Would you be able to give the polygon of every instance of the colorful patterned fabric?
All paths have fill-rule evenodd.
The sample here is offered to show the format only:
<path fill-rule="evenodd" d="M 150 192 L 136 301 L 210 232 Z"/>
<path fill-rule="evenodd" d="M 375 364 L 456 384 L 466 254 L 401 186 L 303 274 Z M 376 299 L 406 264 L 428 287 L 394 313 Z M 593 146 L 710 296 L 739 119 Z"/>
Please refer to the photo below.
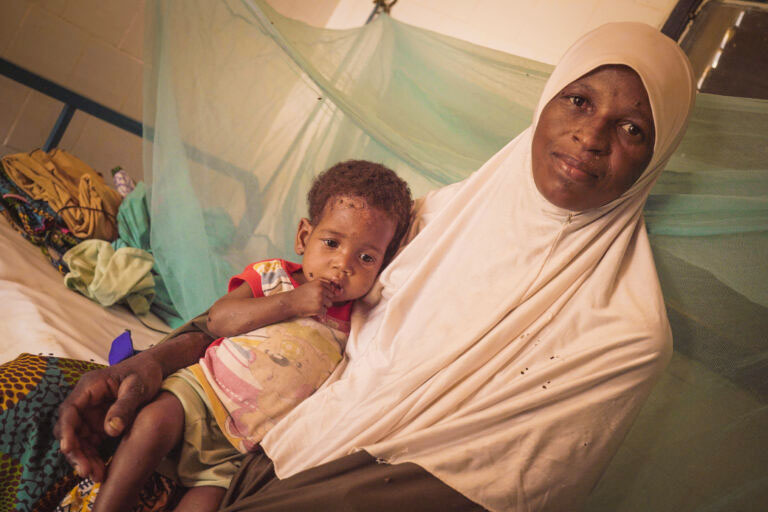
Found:
<path fill-rule="evenodd" d="M 171 480 L 158 474 L 154 473 L 139 495 L 139 502 L 130 512 L 163 512 L 171 510 L 175 507 L 182 495 L 181 492 L 182 488 L 177 485 Z M 54 512 L 90 512 L 93 508 L 101 484 L 94 482 L 88 478 L 80 480 L 75 487 L 70 490 L 54 510 Z"/>
<path fill-rule="evenodd" d="M 96 238 L 112 241 L 117 237 L 117 226 L 115 220 L 122 197 L 114 190 L 107 186 L 101 175 L 77 157 L 56 147 L 47 153 L 39 149 L 26 153 L 19 153 L 3 157 L 3 167 L 8 178 L 33 198 L 46 201 L 53 209 L 60 213 L 61 217 L 74 235 L 82 239 Z"/>
<path fill-rule="evenodd" d="M 17 358 L 0 366 L 0 511 L 29 512 L 51 512 L 61 502 L 64 511 L 90 510 L 81 498 L 79 507 L 68 497 L 79 492 L 84 496 L 90 495 L 92 485 L 89 481 L 78 478 L 59 451 L 59 443 L 53 436 L 53 427 L 58 417 L 58 407 L 84 373 L 104 366 L 94 363 L 70 359 L 22 354 Z M 140 502 L 134 512 L 158 512 L 172 509 L 178 500 L 181 488 L 170 480 L 155 473 L 142 492 Z M 65 495 L 70 500 L 62 502 Z"/>
<path fill-rule="evenodd" d="M 52 510 L 63 494 L 77 481 L 71 468 L 59 451 L 59 442 L 53 438 L 53 426 L 57 418 L 59 405 L 83 373 L 101 367 L 95 363 L 52 357 L 46 357 L 23 354 L 16 359 L 0 366 L 0 510 L 13 510 L 19 512 Z"/>
<path fill-rule="evenodd" d="M 190 368 L 204 389 L 219 427 L 235 448 L 244 453 L 253 449 L 275 423 L 319 387 L 338 364 L 349 332 L 349 321 L 352 303 L 347 303 L 342 306 L 329 308 L 325 317 L 297 318 L 263 327 L 242 335 L 218 340 L 210 345 L 200 363 Z M 242 273 L 230 279 L 229 290 L 233 290 L 245 282 L 250 286 L 254 297 L 266 296 L 290 291 L 300 285 L 290 276 L 301 269 L 300 265 L 282 260 L 274 259 L 251 264 Z"/>
<path fill-rule="evenodd" d="M 62 258 L 64 253 L 81 241 L 71 233 L 62 219 L 49 205 L 46 201 L 34 199 L 18 186 L 8 176 L 5 171 L 5 166 L 10 165 L 4 158 L 0 170 L 0 212 L 19 233 L 27 240 L 40 248 L 42 252 L 61 273 L 67 273 L 68 269 Z"/>

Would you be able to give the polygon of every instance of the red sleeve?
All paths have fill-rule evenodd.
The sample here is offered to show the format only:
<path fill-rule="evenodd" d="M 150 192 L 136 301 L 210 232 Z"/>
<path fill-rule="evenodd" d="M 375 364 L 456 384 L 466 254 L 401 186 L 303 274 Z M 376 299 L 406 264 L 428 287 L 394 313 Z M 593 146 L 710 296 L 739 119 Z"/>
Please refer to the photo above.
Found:
<path fill-rule="evenodd" d="M 228 286 L 228 293 L 239 287 L 243 282 L 247 283 L 250 287 L 254 297 L 260 297 L 264 296 L 261 283 L 261 276 L 254 268 L 255 262 L 247 266 L 241 273 L 230 278 Z"/>

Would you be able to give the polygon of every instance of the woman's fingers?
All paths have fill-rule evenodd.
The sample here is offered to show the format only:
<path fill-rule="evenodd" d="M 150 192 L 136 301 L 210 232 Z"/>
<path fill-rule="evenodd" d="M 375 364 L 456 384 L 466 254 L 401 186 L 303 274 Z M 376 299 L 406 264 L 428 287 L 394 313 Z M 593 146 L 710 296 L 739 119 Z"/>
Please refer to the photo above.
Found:
<path fill-rule="evenodd" d="M 79 450 L 78 435 L 79 431 L 84 428 L 84 417 L 75 400 L 67 400 L 59 407 L 59 418 L 54 428 L 54 436 L 60 440 L 60 450 L 66 454 L 74 450 Z"/>
<path fill-rule="evenodd" d="M 95 435 L 94 426 L 88 424 L 91 416 L 111 394 L 110 389 L 104 378 L 106 374 L 93 371 L 93 375 L 85 375 L 59 408 L 59 417 L 54 429 L 54 436 L 60 440 L 60 450 L 79 475 L 84 476 L 90 474 L 94 465 L 95 448 L 89 445 L 91 438 Z M 96 455 L 96 462 L 101 463 L 100 459 Z"/>
<path fill-rule="evenodd" d="M 138 375 L 131 373 L 122 380 L 117 390 L 117 398 L 114 403 L 107 412 L 104 421 L 104 431 L 109 435 L 114 437 L 120 435 L 123 431 L 126 425 L 131 423 L 134 419 L 137 408 L 145 401 L 146 387 Z"/>
<path fill-rule="evenodd" d="M 78 447 L 78 438 L 80 430 L 84 427 L 86 420 L 86 412 L 93 411 L 112 396 L 111 387 L 107 382 L 106 374 L 96 371 L 85 375 L 59 407 L 59 417 L 54 429 L 54 436 L 60 440 L 60 449 L 65 454 Z"/>
<path fill-rule="evenodd" d="M 73 437 L 73 441 L 67 452 L 62 451 L 67 461 L 78 475 L 78 476 L 83 477 L 87 476 L 92 472 L 93 462 L 92 457 L 88 455 L 89 451 L 86 444 L 79 442 L 77 437 Z"/>
<path fill-rule="evenodd" d="M 90 477 L 96 481 L 101 481 L 105 473 L 105 467 L 103 462 L 94 445 L 87 444 L 83 444 L 81 449 L 74 449 L 64 455 L 79 477 Z"/>
<path fill-rule="evenodd" d="M 80 423 L 80 418 L 76 409 L 64 403 L 59 407 L 59 419 L 54 427 L 54 436 L 60 440 L 60 449 L 65 455 L 76 448 L 76 443 L 75 430 Z"/>

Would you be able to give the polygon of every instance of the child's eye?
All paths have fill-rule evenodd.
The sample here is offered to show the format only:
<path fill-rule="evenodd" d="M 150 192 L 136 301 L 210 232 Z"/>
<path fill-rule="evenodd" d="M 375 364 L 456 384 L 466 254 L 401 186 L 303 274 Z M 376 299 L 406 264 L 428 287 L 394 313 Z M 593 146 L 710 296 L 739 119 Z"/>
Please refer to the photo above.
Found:
<path fill-rule="evenodd" d="M 338 241 L 333 239 L 322 239 L 322 243 L 326 246 L 330 248 L 337 248 L 339 245 Z"/>
<path fill-rule="evenodd" d="M 362 253 L 364 254 L 361 254 L 360 258 L 364 263 L 368 264 L 372 264 L 376 262 L 376 258 L 366 253 Z"/>

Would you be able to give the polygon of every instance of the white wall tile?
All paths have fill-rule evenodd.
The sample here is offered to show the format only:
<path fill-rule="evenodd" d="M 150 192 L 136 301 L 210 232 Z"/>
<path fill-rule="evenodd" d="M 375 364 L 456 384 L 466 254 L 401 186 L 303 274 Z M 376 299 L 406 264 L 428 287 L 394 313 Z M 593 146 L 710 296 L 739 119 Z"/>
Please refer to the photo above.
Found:
<path fill-rule="evenodd" d="M 36 91 L 32 91 L 26 101 L 23 102 L 21 111 L 17 119 L 14 123 L 4 144 L 18 148 L 23 151 L 28 151 L 43 146 L 47 139 L 62 109 L 63 104 Z"/>
<path fill-rule="evenodd" d="M 85 46 L 83 53 L 73 70 L 71 76 L 66 82 L 66 86 L 91 99 L 113 109 L 120 109 L 124 103 L 141 72 L 141 63 L 132 57 L 111 46 L 91 38 Z"/>
<path fill-rule="evenodd" d="M 82 133 L 87 120 L 91 118 L 91 116 L 83 112 L 78 110 L 74 114 L 58 145 L 58 147 L 68 150 L 76 145 L 77 141 Z"/>
<path fill-rule="evenodd" d="M 49 12 L 43 10 L 36 5 L 32 5 L 28 14 L 24 19 L 17 35 L 12 42 L 6 54 L 8 60 L 58 83 L 64 83 L 71 73 L 85 46 L 88 36 L 79 28 Z"/>
<path fill-rule="evenodd" d="M 532 19 L 521 18 L 523 24 L 520 28 L 520 43 L 526 52 L 522 56 L 552 64 L 557 63 L 564 52 L 582 35 L 590 30 L 590 20 L 594 13 L 598 0 L 580 0 L 576 2 L 569 0 L 554 0 L 545 4 L 536 4 L 537 8 L 532 14 Z"/>
<path fill-rule="evenodd" d="M 130 89 L 124 103 L 119 107 L 118 111 L 133 119 L 141 122 L 143 118 L 143 76 L 139 75 L 133 85 Z"/>
<path fill-rule="evenodd" d="M 339 0 L 266 0 L 272 7 L 281 14 L 288 17 L 302 21 L 310 25 L 318 27 L 324 27 L 335 10 Z"/>
<path fill-rule="evenodd" d="M 74 145 L 69 148 L 61 146 L 69 150 L 105 176 L 107 180 L 110 176 L 110 170 L 118 165 L 124 168 L 134 180 L 143 179 L 141 138 L 93 117 L 85 115 L 87 119 L 81 134 Z"/>
<path fill-rule="evenodd" d="M 460 18 L 436 11 L 435 7 L 430 5 L 426 2 L 422 3 L 409 2 L 402 5 L 395 18 L 409 24 L 427 28 L 430 30 L 444 34 L 452 35 L 458 33 L 466 33 L 472 31 L 472 27 Z M 394 14 L 394 8 L 400 7 L 398 3 L 393 9 L 393 16 Z"/>
<path fill-rule="evenodd" d="M 36 4 L 41 8 L 45 10 L 54 14 L 61 15 L 64 11 L 66 7 L 70 0 L 34 0 L 30 0 L 23 3 Z M 80 1 L 78 0 L 71 0 L 72 1 Z"/>
<path fill-rule="evenodd" d="M 134 0 L 73 0 L 68 3 L 62 15 L 67 20 L 103 41 L 113 46 L 117 47 L 122 40 L 141 4 Z"/>
<path fill-rule="evenodd" d="M 521 28 L 539 24 L 538 20 L 542 15 L 536 2 L 517 2 L 514 9 L 509 9 L 507 3 L 502 0 L 479 0 L 476 9 L 467 19 L 468 31 L 465 33 L 474 33 L 471 39 L 473 43 L 520 56 L 531 58 L 538 53 L 534 50 L 538 46 L 530 42 Z M 468 39 L 464 34 L 453 35 L 462 39 Z"/>
<path fill-rule="evenodd" d="M 339 29 L 344 29 L 362 26 L 368 18 L 374 7 L 372 2 L 366 2 L 358 0 L 339 0 L 336 8 L 326 24 L 326 28 Z"/>
<path fill-rule="evenodd" d="M 556 63 L 567 48 L 583 34 L 605 22 L 623 20 L 641 21 L 658 27 L 662 26 L 675 4 L 676 0 L 552 0 L 533 2 L 529 0 L 400 0 L 392 9 L 391 15 L 398 20 L 512 54 L 552 64 Z M 369 9 L 361 0 L 339 0 L 339 4 L 328 22 L 328 28 L 347 28 L 361 25 Z"/>
<path fill-rule="evenodd" d="M 138 8 L 130 25 L 123 39 L 119 44 L 119 48 L 135 58 L 143 61 L 144 27 L 144 13 L 145 1 L 141 0 Z"/>
<path fill-rule="evenodd" d="M 22 151 L 17 148 L 15 148 L 11 146 L 7 146 L 3 144 L 0 143 L 0 156 L 4 156 L 21 152 Z"/>
<path fill-rule="evenodd" d="M 646 6 L 663 13 L 669 14 L 676 3 L 677 2 L 671 2 L 668 0 L 633 0 L 638 4 Z M 665 19 L 666 22 L 666 16 Z"/>
<path fill-rule="evenodd" d="M 23 105 L 30 93 L 30 89 L 4 76 L 0 76 L 0 114 L 0 143 L 6 140 L 13 125 L 17 120 Z"/>
<path fill-rule="evenodd" d="M 28 9 L 27 3 L 21 0 L 5 0 L 0 2 L 0 55 L 5 56 L 8 47 L 13 39 L 16 35 L 21 24 L 22 20 Z"/>
<path fill-rule="evenodd" d="M 658 7 L 635 1 L 631 2 L 622 2 L 619 6 L 613 0 L 600 0 L 598 8 L 590 21 L 594 27 L 607 22 L 624 21 L 640 21 L 661 29 L 674 5 L 672 1 L 669 12 L 668 13 Z"/>
<path fill-rule="evenodd" d="M 448 15 L 461 20 L 467 20 L 483 6 L 483 0 L 466 0 L 459 2 L 443 2 L 442 5 L 444 12 Z M 433 0 L 418 0 L 428 2 L 433 4 Z M 508 1 L 501 0 L 503 4 L 507 4 Z"/>

